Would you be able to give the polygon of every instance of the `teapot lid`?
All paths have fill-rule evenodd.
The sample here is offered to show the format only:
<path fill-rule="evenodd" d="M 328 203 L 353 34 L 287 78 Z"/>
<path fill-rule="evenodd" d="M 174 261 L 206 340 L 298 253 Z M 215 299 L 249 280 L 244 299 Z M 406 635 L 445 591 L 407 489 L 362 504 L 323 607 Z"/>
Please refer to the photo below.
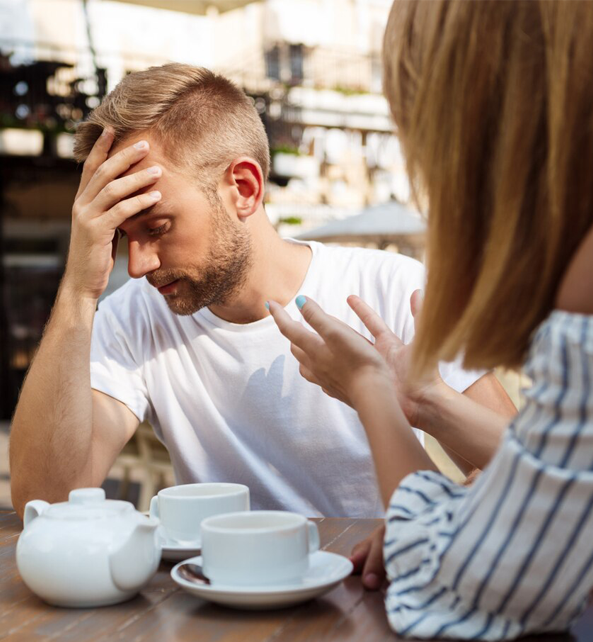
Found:
<path fill-rule="evenodd" d="M 117 517 L 135 510 L 134 506 L 130 502 L 117 500 L 107 500 L 103 488 L 82 488 L 73 490 L 69 494 L 69 501 L 52 505 L 42 514 L 51 518 L 65 520 L 85 520 Z"/>

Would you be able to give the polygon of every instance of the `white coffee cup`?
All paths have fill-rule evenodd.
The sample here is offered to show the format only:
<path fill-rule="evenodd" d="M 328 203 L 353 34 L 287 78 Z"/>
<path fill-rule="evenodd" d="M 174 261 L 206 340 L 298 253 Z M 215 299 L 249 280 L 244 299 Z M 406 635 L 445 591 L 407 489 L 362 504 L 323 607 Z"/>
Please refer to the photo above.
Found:
<path fill-rule="evenodd" d="M 200 537 L 200 526 L 204 519 L 218 514 L 250 510 L 249 488 L 245 485 L 232 483 L 195 483 L 169 487 L 160 491 L 151 499 L 149 516 L 159 518 L 169 540 L 178 544 L 196 545 Z"/>
<path fill-rule="evenodd" d="M 319 550 L 319 535 L 317 526 L 302 515 L 281 511 L 255 511 L 246 513 L 236 513 L 211 517 L 203 521 L 201 529 L 202 535 L 202 564 L 204 575 L 214 583 L 230 585 L 258 585 L 285 584 L 300 578 L 309 568 L 309 555 Z"/>

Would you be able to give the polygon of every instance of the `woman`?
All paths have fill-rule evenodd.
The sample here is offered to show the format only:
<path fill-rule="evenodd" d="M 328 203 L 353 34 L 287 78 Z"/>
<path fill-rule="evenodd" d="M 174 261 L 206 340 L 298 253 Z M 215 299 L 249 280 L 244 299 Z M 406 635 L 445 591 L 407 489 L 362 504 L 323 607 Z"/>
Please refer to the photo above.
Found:
<path fill-rule="evenodd" d="M 533 380 L 524 410 L 512 421 L 495 456 L 473 485 L 462 488 L 440 475 L 415 438 L 393 391 L 392 372 L 378 349 L 304 297 L 298 299 L 304 316 L 318 335 L 292 320 L 272 301 L 269 307 L 281 330 L 291 341 L 305 377 L 356 408 L 366 429 L 387 507 L 384 562 L 391 583 L 386 602 L 390 624 L 401 635 L 496 640 L 567 628 L 583 609 L 593 582 L 593 342 L 593 80 L 593 3 L 564 0 L 479 0 L 395 0 L 384 41 L 385 88 L 413 185 L 429 207 L 426 295 L 413 350 L 412 381 L 429 381 L 436 362 L 463 354 L 466 368 L 524 367 Z M 363 315 L 371 332 L 381 328 L 379 319 L 355 299 L 351 303 Z"/>

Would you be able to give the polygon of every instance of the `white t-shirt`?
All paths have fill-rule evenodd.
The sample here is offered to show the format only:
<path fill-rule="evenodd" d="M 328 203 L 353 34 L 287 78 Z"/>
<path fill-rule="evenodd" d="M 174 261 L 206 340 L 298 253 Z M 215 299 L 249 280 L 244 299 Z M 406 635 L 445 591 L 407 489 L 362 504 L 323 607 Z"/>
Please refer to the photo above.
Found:
<path fill-rule="evenodd" d="M 367 436 L 354 411 L 346 405 L 325 395 L 320 388 L 300 377 L 297 362 L 271 316 L 249 324 L 227 323 L 205 308 L 190 316 L 177 316 L 168 309 L 164 297 L 144 279 L 131 280 L 100 304 L 94 321 L 91 355 L 91 386 L 125 403 L 140 420 L 148 420 L 170 454 L 178 483 L 221 481 L 244 483 L 250 488 L 252 508 L 292 510 L 309 516 L 380 517 L 384 515 Z M 358 331 L 370 336 L 345 300 L 354 293 L 362 297 L 407 344 L 415 332 L 409 299 L 414 290 L 423 287 L 425 276 L 423 265 L 413 259 L 393 253 L 356 248 L 328 247 L 312 241 L 312 261 L 299 293 L 312 297 L 328 313 L 342 319 Z M 466 390 L 482 373 L 463 372 L 457 365 L 446 365 L 441 371 L 448 384 L 459 391 Z M 304 322 L 293 300 L 285 307 L 290 317 Z"/>

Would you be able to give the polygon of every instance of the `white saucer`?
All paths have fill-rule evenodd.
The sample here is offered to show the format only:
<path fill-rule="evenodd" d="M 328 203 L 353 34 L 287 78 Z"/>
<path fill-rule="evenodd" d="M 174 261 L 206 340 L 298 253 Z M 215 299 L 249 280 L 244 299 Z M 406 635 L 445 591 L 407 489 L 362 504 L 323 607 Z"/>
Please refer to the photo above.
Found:
<path fill-rule="evenodd" d="M 353 565 L 347 558 L 330 552 L 318 551 L 310 556 L 310 568 L 300 579 L 285 585 L 243 586 L 235 586 L 211 584 L 190 581 L 181 576 L 178 571 L 179 563 L 171 571 L 171 576 L 175 582 L 185 590 L 199 597 L 218 604 L 240 609 L 275 609 L 294 605 L 318 597 L 331 590 L 352 573 Z M 185 561 L 201 566 L 203 559 L 199 556 Z"/>
<path fill-rule="evenodd" d="M 163 539 L 161 545 L 161 556 L 163 560 L 172 561 L 182 561 L 195 556 L 201 553 L 201 541 L 197 540 L 194 542 L 181 544 L 167 539 Z"/>

